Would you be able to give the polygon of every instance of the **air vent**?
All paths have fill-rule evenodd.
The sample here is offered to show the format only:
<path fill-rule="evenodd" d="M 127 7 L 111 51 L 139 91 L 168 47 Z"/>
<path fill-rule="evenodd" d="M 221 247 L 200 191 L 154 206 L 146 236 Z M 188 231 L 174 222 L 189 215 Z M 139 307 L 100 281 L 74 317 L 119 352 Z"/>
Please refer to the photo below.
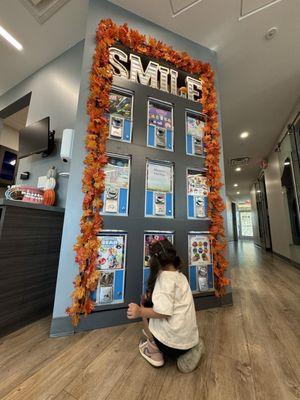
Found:
<path fill-rule="evenodd" d="M 203 0 L 169 0 L 172 12 L 172 16 L 175 17 L 191 8 L 192 7 L 201 2 Z"/>
<path fill-rule="evenodd" d="M 19 0 L 19 1 L 41 25 L 43 24 L 59 10 L 63 6 L 71 0 Z"/>
<path fill-rule="evenodd" d="M 233 166 L 241 166 L 248 165 L 250 158 L 248 157 L 242 157 L 240 158 L 231 159 L 230 161 L 230 165 Z"/>

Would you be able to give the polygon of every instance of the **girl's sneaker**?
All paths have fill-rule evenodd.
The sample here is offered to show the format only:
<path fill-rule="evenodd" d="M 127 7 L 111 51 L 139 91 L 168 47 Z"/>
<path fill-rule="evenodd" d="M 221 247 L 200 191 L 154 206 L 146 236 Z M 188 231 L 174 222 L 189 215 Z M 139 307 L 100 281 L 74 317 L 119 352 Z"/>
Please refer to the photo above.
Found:
<path fill-rule="evenodd" d="M 145 341 L 140 342 L 139 346 L 139 350 L 143 358 L 145 358 L 152 366 L 156 367 L 160 367 L 164 365 L 164 360 L 163 355 L 158 348 L 155 343 L 152 342 L 148 339 Z"/>
<path fill-rule="evenodd" d="M 203 341 L 200 337 L 197 345 L 192 348 L 182 355 L 178 357 L 177 362 L 177 366 L 180 372 L 185 373 L 189 373 L 195 370 L 198 366 L 200 361 L 205 353 L 205 346 Z"/>

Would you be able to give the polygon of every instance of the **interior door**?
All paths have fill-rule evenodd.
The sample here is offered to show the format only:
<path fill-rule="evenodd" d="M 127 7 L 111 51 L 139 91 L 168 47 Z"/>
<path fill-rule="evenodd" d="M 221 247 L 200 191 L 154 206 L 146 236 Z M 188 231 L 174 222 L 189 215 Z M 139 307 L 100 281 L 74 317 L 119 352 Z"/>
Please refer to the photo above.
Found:
<path fill-rule="evenodd" d="M 232 202 L 231 204 L 232 214 L 233 231 L 233 235 L 234 241 L 238 241 L 238 234 L 237 221 L 236 214 L 237 210 L 236 208 L 236 204 Z"/>
<path fill-rule="evenodd" d="M 261 246 L 267 250 L 272 250 L 271 236 L 270 229 L 268 209 L 268 205 L 266 193 L 265 180 L 264 174 L 262 174 L 258 181 L 256 185 L 256 198 L 258 215 L 259 229 L 261 244 Z"/>

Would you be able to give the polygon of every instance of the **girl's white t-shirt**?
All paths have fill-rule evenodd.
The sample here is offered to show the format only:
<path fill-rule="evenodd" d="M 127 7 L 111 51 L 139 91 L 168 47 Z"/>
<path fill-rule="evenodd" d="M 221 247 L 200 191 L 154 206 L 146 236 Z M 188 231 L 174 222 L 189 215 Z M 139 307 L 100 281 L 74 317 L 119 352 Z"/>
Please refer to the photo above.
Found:
<path fill-rule="evenodd" d="M 152 296 L 153 310 L 158 313 L 168 316 L 167 318 L 159 319 L 150 318 L 149 324 L 149 328 L 152 334 L 162 343 L 170 347 L 178 349 L 189 349 L 198 344 L 199 338 L 194 302 L 191 290 L 188 281 L 184 274 L 178 271 L 161 271 L 158 276 L 155 285 Z"/>

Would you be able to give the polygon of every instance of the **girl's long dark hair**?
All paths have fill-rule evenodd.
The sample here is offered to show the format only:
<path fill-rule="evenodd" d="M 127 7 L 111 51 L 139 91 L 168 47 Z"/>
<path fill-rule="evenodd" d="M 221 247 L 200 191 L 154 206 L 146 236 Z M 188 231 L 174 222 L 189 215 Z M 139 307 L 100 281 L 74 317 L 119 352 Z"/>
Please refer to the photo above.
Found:
<path fill-rule="evenodd" d="M 146 296 L 151 299 L 155 284 L 158 274 L 165 266 L 169 265 L 173 265 L 177 270 L 181 270 L 181 261 L 179 256 L 177 255 L 176 250 L 172 244 L 167 238 L 162 240 L 151 243 L 149 247 L 150 259 L 149 266 L 150 264 L 150 273 L 148 281 Z"/>

